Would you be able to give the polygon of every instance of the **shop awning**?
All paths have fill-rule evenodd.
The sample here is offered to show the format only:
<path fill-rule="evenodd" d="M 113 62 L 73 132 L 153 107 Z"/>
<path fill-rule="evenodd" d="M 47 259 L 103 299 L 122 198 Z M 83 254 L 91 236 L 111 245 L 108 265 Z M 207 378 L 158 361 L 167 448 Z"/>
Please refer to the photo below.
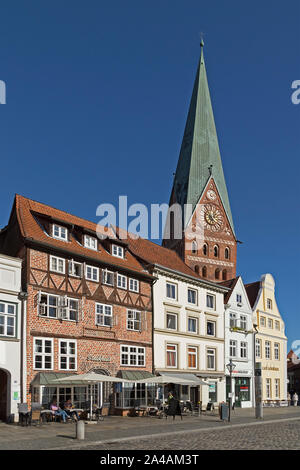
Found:
<path fill-rule="evenodd" d="M 71 375 L 69 374 L 71 373 L 63 373 L 43 372 L 38 372 L 32 381 L 31 384 L 33 386 L 45 385 L 47 386 L 56 385 L 57 387 L 57 383 L 53 382 L 58 379 L 64 378 Z"/>
<path fill-rule="evenodd" d="M 180 373 L 170 372 L 168 371 L 166 375 L 170 376 L 168 377 L 173 377 L 179 380 L 185 380 L 193 382 L 196 385 L 194 386 L 201 385 L 206 385 L 208 386 L 209 384 L 202 380 L 194 374 L 190 373 Z"/>
<path fill-rule="evenodd" d="M 154 375 L 147 371 L 140 371 L 132 370 L 134 371 L 128 370 L 120 370 L 119 372 L 118 370 L 117 376 L 126 380 L 130 380 L 135 381 L 146 379 L 153 377 L 155 377 Z"/>

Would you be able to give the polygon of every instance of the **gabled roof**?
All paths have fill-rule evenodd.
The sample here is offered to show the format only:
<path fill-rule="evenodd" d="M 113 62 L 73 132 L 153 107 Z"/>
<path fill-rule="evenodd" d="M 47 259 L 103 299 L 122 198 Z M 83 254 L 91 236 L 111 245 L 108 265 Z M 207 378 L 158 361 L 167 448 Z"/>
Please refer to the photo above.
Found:
<path fill-rule="evenodd" d="M 47 234 L 38 220 L 37 214 L 49 218 L 53 221 L 59 222 L 62 224 L 78 226 L 89 233 L 93 233 L 96 237 L 97 224 L 70 214 L 66 212 L 24 197 L 20 195 L 16 195 L 15 200 L 15 205 L 17 218 L 22 236 L 26 239 L 41 243 L 46 246 L 67 252 L 74 255 L 84 256 L 98 262 L 102 262 L 117 267 L 131 270 L 147 275 L 144 269 L 133 254 L 127 250 L 125 259 L 114 257 L 101 245 L 98 251 L 91 250 L 83 246 L 72 236 L 68 242 L 53 238 Z M 110 230 L 109 235 L 113 236 L 113 231 Z"/>
<path fill-rule="evenodd" d="M 184 209 L 184 204 L 191 204 L 193 212 L 198 202 L 211 175 L 214 179 L 222 202 L 233 232 L 234 234 L 234 229 L 232 215 L 223 170 L 210 95 L 202 46 L 201 54 L 193 90 L 177 167 L 173 185 L 172 195 L 174 195 L 176 200 L 182 207 L 182 212 Z M 188 221 L 184 220 L 184 228 Z"/>
<path fill-rule="evenodd" d="M 221 285 L 230 289 L 224 296 L 224 302 L 225 306 L 227 304 L 232 293 L 237 283 L 240 276 L 238 276 L 232 279 L 220 282 Z"/>
<path fill-rule="evenodd" d="M 248 296 L 251 307 L 253 308 L 257 299 L 261 283 L 259 282 L 261 281 L 256 281 L 256 282 L 245 284 L 246 291 Z"/>

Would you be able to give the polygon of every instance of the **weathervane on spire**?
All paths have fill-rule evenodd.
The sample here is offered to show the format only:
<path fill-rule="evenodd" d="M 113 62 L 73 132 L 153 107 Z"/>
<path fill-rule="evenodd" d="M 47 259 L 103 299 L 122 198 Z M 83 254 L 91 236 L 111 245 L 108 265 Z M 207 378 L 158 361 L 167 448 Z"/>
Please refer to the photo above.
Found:
<path fill-rule="evenodd" d="M 213 164 L 212 166 L 212 164 L 208 167 L 210 175 L 212 175 Z"/>
<path fill-rule="evenodd" d="M 204 47 L 204 38 L 203 40 L 204 33 L 202 32 L 200 32 L 200 46 L 201 48 Z"/>

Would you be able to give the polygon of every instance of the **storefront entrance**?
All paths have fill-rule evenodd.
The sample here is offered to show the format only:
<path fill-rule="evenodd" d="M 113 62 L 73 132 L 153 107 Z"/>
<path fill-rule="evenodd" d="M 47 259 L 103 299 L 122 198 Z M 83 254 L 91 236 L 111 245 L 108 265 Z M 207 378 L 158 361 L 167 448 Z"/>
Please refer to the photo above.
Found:
<path fill-rule="evenodd" d="M 240 378 L 236 377 L 235 380 L 235 402 L 236 406 L 240 407 L 241 406 L 241 402 L 246 401 L 250 401 L 250 379 L 248 378 Z"/>
<path fill-rule="evenodd" d="M 8 373 L 4 370 L 0 369 L 0 421 L 6 421 L 9 414 L 8 405 L 9 390 L 9 386 Z"/>

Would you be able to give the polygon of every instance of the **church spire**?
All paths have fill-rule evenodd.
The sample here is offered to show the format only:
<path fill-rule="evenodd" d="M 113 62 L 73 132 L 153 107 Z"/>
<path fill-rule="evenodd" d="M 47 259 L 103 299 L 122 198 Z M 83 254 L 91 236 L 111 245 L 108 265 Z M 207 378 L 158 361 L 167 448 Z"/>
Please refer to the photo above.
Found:
<path fill-rule="evenodd" d="M 172 194 L 171 199 L 181 204 L 183 209 L 185 204 L 191 204 L 194 211 L 201 197 L 210 177 L 213 176 L 216 185 L 231 228 L 234 234 L 233 221 L 230 206 L 223 170 L 219 148 L 218 141 L 208 84 L 204 56 L 204 42 L 201 38 L 200 47 L 201 51 L 187 119 L 177 167 L 174 179 Z M 188 221 L 184 220 L 184 228 Z"/>

